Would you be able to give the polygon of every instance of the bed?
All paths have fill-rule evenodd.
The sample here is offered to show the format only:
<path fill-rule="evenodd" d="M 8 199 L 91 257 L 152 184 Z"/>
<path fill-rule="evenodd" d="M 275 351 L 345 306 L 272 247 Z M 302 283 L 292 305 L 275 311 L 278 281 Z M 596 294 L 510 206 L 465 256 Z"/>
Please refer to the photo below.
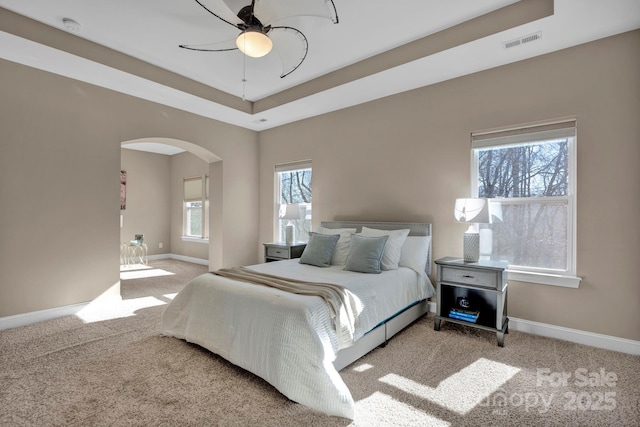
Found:
<path fill-rule="evenodd" d="M 338 371 L 387 341 L 394 335 L 428 311 L 428 299 L 435 293 L 428 276 L 431 270 L 431 224 L 417 223 L 323 221 L 316 233 L 326 236 L 340 235 L 329 266 L 325 268 L 301 263 L 298 259 L 259 264 L 247 267 L 250 272 L 283 278 L 334 284 L 339 286 L 350 296 L 357 318 L 350 328 L 339 325 L 328 304 L 321 297 L 296 294 L 208 273 L 195 278 L 180 291 L 164 311 L 162 321 L 162 334 L 200 345 L 234 364 L 263 378 L 291 400 L 328 414 L 354 419 L 355 403 Z M 398 268 L 375 274 L 344 270 L 353 267 L 354 251 L 360 241 L 372 242 L 388 234 L 384 257 L 379 264 L 384 265 L 393 237 L 396 250 L 401 252 Z M 342 255 L 349 257 L 347 266 L 340 263 Z"/>

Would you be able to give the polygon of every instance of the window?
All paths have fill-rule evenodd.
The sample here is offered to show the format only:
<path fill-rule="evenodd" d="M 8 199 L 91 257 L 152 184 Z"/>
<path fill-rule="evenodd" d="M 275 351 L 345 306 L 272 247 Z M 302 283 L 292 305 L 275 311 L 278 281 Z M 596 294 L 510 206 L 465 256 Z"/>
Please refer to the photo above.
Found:
<path fill-rule="evenodd" d="M 295 230 L 295 241 L 308 241 L 309 235 L 311 228 L 312 206 L 312 170 L 310 161 L 299 162 L 279 165 L 275 166 L 276 180 L 276 191 L 275 230 L 278 241 L 285 241 L 285 226 L 289 220 L 279 219 L 278 214 L 281 205 L 290 204 L 298 204 L 300 211 L 300 219 L 296 220 L 292 220 Z"/>
<path fill-rule="evenodd" d="M 505 259 L 509 262 L 510 278 L 525 281 L 576 287 L 580 279 L 576 278 L 575 243 L 575 166 L 576 138 L 575 120 L 498 132 L 472 134 L 472 189 L 474 197 L 488 198 L 501 207 L 501 221 L 482 226 L 481 237 L 485 258 Z"/>
<path fill-rule="evenodd" d="M 208 191 L 209 180 L 207 175 L 198 177 L 185 178 L 183 188 L 184 188 L 183 221 L 183 240 L 187 240 L 191 239 L 198 240 L 208 240 L 208 214 L 209 210 Z"/>

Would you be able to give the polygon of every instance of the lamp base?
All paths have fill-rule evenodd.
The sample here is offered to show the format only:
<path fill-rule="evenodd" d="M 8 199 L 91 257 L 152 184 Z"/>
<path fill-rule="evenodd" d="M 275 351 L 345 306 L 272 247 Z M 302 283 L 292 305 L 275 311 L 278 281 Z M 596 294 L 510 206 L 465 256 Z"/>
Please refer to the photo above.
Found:
<path fill-rule="evenodd" d="M 294 225 L 292 224 L 287 224 L 285 228 L 285 240 L 287 244 L 293 244 L 295 239 L 294 230 Z"/>
<path fill-rule="evenodd" d="M 480 238 L 478 233 L 464 233 L 464 262 L 478 262 L 479 258 Z"/>

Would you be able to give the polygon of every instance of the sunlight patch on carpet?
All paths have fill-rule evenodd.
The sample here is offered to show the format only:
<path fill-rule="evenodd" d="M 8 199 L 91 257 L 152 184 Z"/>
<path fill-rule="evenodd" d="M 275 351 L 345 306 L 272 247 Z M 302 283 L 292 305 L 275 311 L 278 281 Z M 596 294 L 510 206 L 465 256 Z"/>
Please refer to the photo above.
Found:
<path fill-rule="evenodd" d="M 176 274 L 165 270 L 155 268 L 155 269 L 146 270 L 144 269 L 140 270 L 128 271 L 121 271 L 120 276 L 120 280 L 139 279 L 157 277 L 173 275 Z"/>
<path fill-rule="evenodd" d="M 353 371 L 358 372 L 363 372 L 370 369 L 374 367 L 374 366 L 367 363 L 363 363 L 363 364 L 357 366 L 352 369 Z"/>
<path fill-rule="evenodd" d="M 441 427 L 450 426 L 450 423 L 430 415 L 412 406 L 397 400 L 386 394 L 379 392 L 375 392 L 371 395 L 356 402 L 356 414 L 355 421 L 350 426 L 430 426 Z"/>
<path fill-rule="evenodd" d="M 427 400 L 463 415 L 467 413 L 500 388 L 505 383 L 519 372 L 519 368 L 481 358 L 458 372 L 445 379 L 435 388 L 430 387 L 393 373 L 380 378 L 379 381 L 388 384 L 401 390 Z"/>
<path fill-rule="evenodd" d="M 121 264 L 120 267 L 120 271 L 126 271 L 139 270 L 150 269 L 154 267 L 145 264 L 139 263 L 135 263 L 137 264 Z"/>
<path fill-rule="evenodd" d="M 139 298 L 123 300 L 119 302 L 107 302 L 99 304 L 91 304 L 80 311 L 75 315 L 85 323 L 90 323 L 107 320 L 135 316 L 138 310 L 167 304 L 167 302 L 158 299 L 154 297 L 149 296 Z"/>

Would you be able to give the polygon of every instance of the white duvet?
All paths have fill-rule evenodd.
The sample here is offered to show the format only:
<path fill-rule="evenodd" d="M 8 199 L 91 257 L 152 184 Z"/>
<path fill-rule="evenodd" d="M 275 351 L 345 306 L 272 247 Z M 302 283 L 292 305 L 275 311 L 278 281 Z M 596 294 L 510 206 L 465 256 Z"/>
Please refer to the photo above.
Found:
<path fill-rule="evenodd" d="M 292 400 L 324 413 L 354 419 L 354 401 L 348 389 L 333 365 L 338 351 L 353 344 L 339 338 L 332 326 L 330 311 L 321 298 L 293 294 L 272 288 L 232 280 L 211 274 L 203 274 L 188 284 L 167 307 L 162 318 L 162 334 L 195 343 L 223 357 L 229 361 L 263 378 Z M 360 300 L 362 308 L 354 334 L 354 342 L 377 325 L 413 303 L 433 296 L 433 288 L 427 276 L 406 268 L 375 274 L 367 274 L 344 271 L 342 266 L 322 268 L 301 264 L 296 260 L 287 260 L 250 266 L 255 271 L 291 278 L 342 285 L 351 291 Z"/>

